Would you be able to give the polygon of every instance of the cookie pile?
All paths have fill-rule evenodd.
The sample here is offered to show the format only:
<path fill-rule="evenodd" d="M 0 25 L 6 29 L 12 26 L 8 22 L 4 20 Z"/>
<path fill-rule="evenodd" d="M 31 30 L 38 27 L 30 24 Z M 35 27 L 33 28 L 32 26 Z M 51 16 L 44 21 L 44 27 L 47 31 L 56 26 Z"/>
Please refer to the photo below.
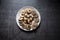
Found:
<path fill-rule="evenodd" d="M 35 29 L 38 25 L 39 19 L 37 13 L 30 8 L 25 8 L 23 11 L 22 9 L 18 20 L 20 25 L 21 26 L 23 26 L 21 27 L 27 30 Z"/>

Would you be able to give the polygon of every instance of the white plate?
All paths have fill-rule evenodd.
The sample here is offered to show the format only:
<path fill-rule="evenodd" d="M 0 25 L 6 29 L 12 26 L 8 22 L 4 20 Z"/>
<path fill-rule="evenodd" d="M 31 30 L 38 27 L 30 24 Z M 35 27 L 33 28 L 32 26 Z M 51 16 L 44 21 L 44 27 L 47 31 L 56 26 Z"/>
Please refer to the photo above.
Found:
<path fill-rule="evenodd" d="M 23 26 L 20 26 L 18 19 L 20 15 L 21 10 L 23 10 L 25 8 L 32 8 L 32 10 L 36 11 L 37 14 L 39 19 L 38 26 L 36 28 L 38 27 L 41 21 L 41 17 L 40 14 L 36 8 L 29 6 L 27 6 L 23 7 L 19 10 L 18 11 L 16 17 L 16 22 L 19 27 L 20 28 L 25 31 L 31 31 L 35 29 L 27 30 L 23 28 L 21 27 Z"/>

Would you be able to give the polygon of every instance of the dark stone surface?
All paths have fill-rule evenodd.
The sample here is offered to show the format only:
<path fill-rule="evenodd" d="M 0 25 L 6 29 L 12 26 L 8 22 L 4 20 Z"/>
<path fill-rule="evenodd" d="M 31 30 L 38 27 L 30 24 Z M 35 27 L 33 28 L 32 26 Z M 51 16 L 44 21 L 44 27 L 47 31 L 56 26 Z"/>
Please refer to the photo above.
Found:
<path fill-rule="evenodd" d="M 60 4 L 58 0 L 0 0 L 0 40 L 59 40 L 60 24 Z M 37 8 L 41 15 L 41 24 L 40 24 L 38 29 L 35 31 L 29 32 L 25 32 L 19 29 L 16 23 L 16 22 L 15 18 L 17 13 L 19 9 L 23 7 L 24 6 L 32 6 L 36 8 Z"/>

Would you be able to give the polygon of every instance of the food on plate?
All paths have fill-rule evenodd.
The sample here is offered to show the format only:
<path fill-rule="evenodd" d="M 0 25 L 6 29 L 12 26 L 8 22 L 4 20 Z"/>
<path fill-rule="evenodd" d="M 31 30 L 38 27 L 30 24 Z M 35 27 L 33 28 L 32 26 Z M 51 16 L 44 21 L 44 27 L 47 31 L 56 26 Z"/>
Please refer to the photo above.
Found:
<path fill-rule="evenodd" d="M 38 16 L 36 12 L 30 8 L 26 8 L 22 10 L 21 11 L 18 21 L 19 20 L 20 27 L 21 25 L 22 27 L 23 28 L 27 30 L 34 29 L 37 27 L 39 20 Z"/>

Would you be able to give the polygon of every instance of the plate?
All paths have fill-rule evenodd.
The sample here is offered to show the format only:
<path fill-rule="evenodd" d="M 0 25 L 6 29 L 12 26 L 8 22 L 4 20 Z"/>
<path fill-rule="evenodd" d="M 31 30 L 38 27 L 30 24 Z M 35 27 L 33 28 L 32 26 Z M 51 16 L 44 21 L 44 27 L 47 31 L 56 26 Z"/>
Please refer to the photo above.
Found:
<path fill-rule="evenodd" d="M 39 11 L 35 8 L 31 6 L 25 6 L 23 7 L 19 10 L 18 11 L 16 17 L 16 22 L 19 28 L 25 31 L 31 31 L 36 29 L 39 25 L 41 21 L 41 17 Z M 26 8 L 30 8 L 34 11 L 35 11 L 38 16 L 38 20 L 39 20 L 38 24 L 35 29 L 31 28 L 32 29 L 27 29 L 22 27 L 19 22 L 19 20 L 18 20 L 21 14 L 22 13 L 20 12 Z"/>

